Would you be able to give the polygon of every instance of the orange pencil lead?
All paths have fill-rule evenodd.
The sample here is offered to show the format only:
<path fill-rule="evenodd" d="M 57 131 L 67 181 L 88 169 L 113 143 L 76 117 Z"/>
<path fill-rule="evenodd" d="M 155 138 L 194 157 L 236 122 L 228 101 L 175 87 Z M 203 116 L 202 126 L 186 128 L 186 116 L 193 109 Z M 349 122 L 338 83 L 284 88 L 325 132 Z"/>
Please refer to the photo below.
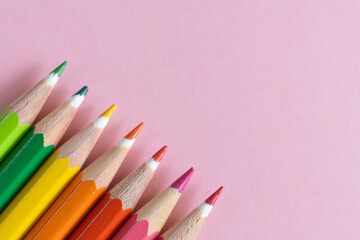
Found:
<path fill-rule="evenodd" d="M 122 139 L 119 141 L 117 145 L 120 146 L 127 147 L 131 147 L 134 143 L 144 124 L 142 121 L 141 123 L 130 132 Z"/>
<path fill-rule="evenodd" d="M 140 124 L 125 136 L 125 138 L 127 138 L 129 140 L 136 139 L 136 138 L 140 132 L 144 124 L 142 121 Z"/>

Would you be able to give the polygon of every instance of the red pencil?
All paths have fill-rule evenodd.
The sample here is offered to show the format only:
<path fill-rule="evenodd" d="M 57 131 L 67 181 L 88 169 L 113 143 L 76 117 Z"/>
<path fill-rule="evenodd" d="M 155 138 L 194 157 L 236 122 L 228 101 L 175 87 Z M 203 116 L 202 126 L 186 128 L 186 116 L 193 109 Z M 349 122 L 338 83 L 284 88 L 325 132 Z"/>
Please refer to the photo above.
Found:
<path fill-rule="evenodd" d="M 170 214 L 175 206 L 192 175 L 195 169 L 191 168 L 170 186 L 157 196 L 150 201 L 133 215 L 115 235 L 112 239 L 115 240 L 152 240 L 156 238 L 164 225 Z"/>

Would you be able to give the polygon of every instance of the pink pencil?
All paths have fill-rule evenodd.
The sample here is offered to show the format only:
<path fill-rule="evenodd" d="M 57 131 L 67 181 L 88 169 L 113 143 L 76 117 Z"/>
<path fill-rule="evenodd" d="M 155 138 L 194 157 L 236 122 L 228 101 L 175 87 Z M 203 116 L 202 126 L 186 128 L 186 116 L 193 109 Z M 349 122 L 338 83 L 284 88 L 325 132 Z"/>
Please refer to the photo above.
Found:
<path fill-rule="evenodd" d="M 175 206 L 192 175 L 195 169 L 191 168 L 179 178 L 169 187 L 149 202 L 134 214 L 123 226 L 115 235 L 112 239 L 115 240 L 152 240 L 156 238 L 164 225 L 170 214 Z"/>

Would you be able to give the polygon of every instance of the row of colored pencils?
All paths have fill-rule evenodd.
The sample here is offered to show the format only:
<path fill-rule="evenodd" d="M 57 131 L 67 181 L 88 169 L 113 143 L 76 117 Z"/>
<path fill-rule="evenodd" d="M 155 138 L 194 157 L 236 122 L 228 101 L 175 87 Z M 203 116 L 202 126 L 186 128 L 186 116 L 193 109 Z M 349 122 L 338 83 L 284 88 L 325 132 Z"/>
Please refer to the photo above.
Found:
<path fill-rule="evenodd" d="M 62 104 L 34 125 L 34 120 L 57 82 L 67 63 L 65 61 L 31 89 L 0 113 L 0 239 L 12 240 L 23 239 L 83 239 L 150 240 L 155 239 L 170 240 L 186 240 L 195 239 L 202 225 L 222 191 L 222 186 L 181 221 L 159 236 L 160 232 L 194 172 L 192 167 L 162 192 L 133 214 L 134 209 L 153 176 L 167 149 L 167 145 L 163 147 L 134 171 L 108 191 L 108 187 L 143 127 L 143 123 L 139 124 L 114 146 L 84 169 L 80 170 L 114 112 L 117 105 L 113 105 L 83 129 L 58 148 L 59 142 L 70 124 L 88 91 L 86 86 L 82 88 Z"/>

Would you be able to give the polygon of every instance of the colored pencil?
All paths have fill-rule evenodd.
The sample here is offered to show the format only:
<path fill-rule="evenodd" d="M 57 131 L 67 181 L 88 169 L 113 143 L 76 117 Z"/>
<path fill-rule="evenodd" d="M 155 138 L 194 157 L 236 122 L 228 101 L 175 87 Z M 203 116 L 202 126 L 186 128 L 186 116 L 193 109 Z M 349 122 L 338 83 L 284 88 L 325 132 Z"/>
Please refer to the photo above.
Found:
<path fill-rule="evenodd" d="M 200 206 L 195 209 L 189 214 L 181 221 L 177 224 L 172 227 L 161 236 L 158 240 L 194 240 L 198 234 L 203 224 L 205 219 L 209 214 L 222 191 L 223 187 L 221 187 L 209 197 Z"/>
<path fill-rule="evenodd" d="M 24 185 L 35 172 L 50 155 L 64 134 L 83 100 L 87 91 L 87 87 L 84 87 L 68 100 L 50 113 L 36 124 L 30 130 L 21 140 L 0 165 L 0 194 L 0 213 L 15 195 Z"/>
<path fill-rule="evenodd" d="M 170 214 L 175 206 L 192 175 L 194 171 L 192 167 L 184 174 L 178 179 L 169 187 L 141 208 L 133 215 L 128 219 L 126 223 L 122 226 L 112 239 L 115 240 L 152 240 L 156 238 L 164 225 Z"/>
<path fill-rule="evenodd" d="M 68 239 L 73 240 L 77 239 L 86 240 L 109 239 L 131 214 L 133 210 L 154 174 L 154 173 L 166 151 L 168 147 L 164 146 L 148 160 L 144 163 L 136 170 L 116 185 L 107 193 L 103 197 L 96 205 L 93 209 L 75 230 Z"/>
<path fill-rule="evenodd" d="M 94 122 L 90 123 L 87 127 L 67 141 L 49 157 L 42 166 L 22 189 L 0 216 L 0 239 L 14 240 L 22 238 L 25 234 L 62 191 L 71 180 L 79 171 L 105 127 L 111 115 L 113 109 L 109 109 L 97 118 Z"/>
<path fill-rule="evenodd" d="M 66 61 L 65 61 L 31 89 L 3 110 L 0 114 L 0 163 L 17 143 L 26 133 L 44 104 L 63 71 L 67 63 Z"/>
<path fill-rule="evenodd" d="M 106 191 L 106 189 L 115 175 L 127 153 L 134 142 L 143 124 L 141 124 L 136 128 L 117 144 L 77 175 L 65 189 L 25 237 L 24 239 L 40 240 L 41 239 L 49 239 L 50 235 L 52 240 L 60 239 L 65 239 Z"/>

